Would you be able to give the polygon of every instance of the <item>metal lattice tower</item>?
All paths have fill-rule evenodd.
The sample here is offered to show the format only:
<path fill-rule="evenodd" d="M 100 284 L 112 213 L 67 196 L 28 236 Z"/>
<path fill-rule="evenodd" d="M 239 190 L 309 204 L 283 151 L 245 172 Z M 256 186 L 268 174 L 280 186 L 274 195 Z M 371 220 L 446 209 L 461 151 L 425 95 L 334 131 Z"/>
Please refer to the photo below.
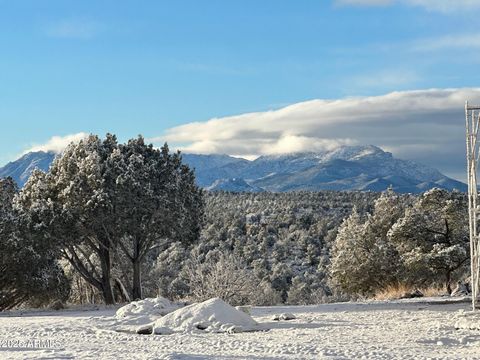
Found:
<path fill-rule="evenodd" d="M 480 143 L 478 138 L 478 134 L 480 125 L 480 106 L 470 106 L 467 101 L 465 105 L 466 123 L 466 139 L 467 161 L 468 191 L 469 226 L 470 240 L 471 270 L 472 306 L 474 311 L 477 307 L 478 297 L 480 290 L 480 231 L 479 227 L 480 219 L 480 208 L 478 196 L 477 177 L 477 172 L 480 153 Z"/>

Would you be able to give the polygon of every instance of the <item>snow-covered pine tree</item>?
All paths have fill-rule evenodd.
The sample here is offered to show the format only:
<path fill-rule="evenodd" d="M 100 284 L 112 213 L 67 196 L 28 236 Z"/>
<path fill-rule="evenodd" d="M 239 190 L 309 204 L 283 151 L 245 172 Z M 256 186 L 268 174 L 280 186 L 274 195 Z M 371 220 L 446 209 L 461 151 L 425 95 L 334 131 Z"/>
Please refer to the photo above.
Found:
<path fill-rule="evenodd" d="M 14 249 L 12 245 L 14 232 L 15 218 L 13 211 L 13 199 L 18 188 L 12 178 L 9 177 L 5 179 L 0 179 L 0 310 L 7 309 L 23 301 L 24 294 L 18 290 L 16 284 L 11 280 L 16 278 L 12 270 L 12 258 L 15 254 L 13 253 Z"/>
<path fill-rule="evenodd" d="M 392 225 L 403 216 L 406 206 L 411 200 L 407 197 L 396 194 L 390 189 L 385 192 L 375 201 L 373 214 L 368 215 L 364 221 L 355 210 L 344 222 L 339 229 L 332 253 L 331 274 L 333 282 L 345 292 L 352 294 L 370 295 L 393 283 L 397 283 L 403 271 L 402 265 L 399 254 L 387 235 Z"/>
<path fill-rule="evenodd" d="M 121 250 L 132 264 L 132 298 L 141 298 L 141 266 L 147 254 L 155 247 L 162 246 L 172 241 L 191 241 L 197 238 L 203 216 L 203 193 L 195 184 L 193 172 L 181 162 L 180 154 L 170 154 L 166 145 L 160 150 L 145 144 L 142 136 L 119 145 L 114 135 L 107 134 L 105 139 L 92 135 L 77 143 L 70 144 L 60 157 L 56 158 L 47 174 L 32 176 L 19 195 L 18 205 L 38 220 L 44 235 L 61 248 L 63 255 L 85 280 L 101 292 L 106 303 L 114 303 L 112 270 L 121 257 L 117 255 Z"/>
<path fill-rule="evenodd" d="M 31 177 L 18 196 L 17 205 L 39 223 L 36 225 L 41 228 L 42 234 L 61 249 L 63 257 L 69 261 L 72 266 L 89 283 L 101 292 L 106 303 L 110 304 L 114 303 L 111 274 L 113 253 L 121 235 L 118 230 L 118 221 L 112 202 L 116 177 L 112 165 L 117 147 L 116 137 L 108 134 L 104 140 L 92 135 L 77 143 L 70 144 L 61 155 L 54 160 L 48 173 L 42 175 L 38 173 Z"/>
<path fill-rule="evenodd" d="M 41 228 L 36 227 L 37 222 L 32 219 L 29 214 L 15 208 L 16 186 L 11 178 L 0 179 L 0 310 L 5 310 L 26 302 L 36 306 L 44 304 L 53 299 L 65 300 L 69 290 L 67 279 L 57 261 L 58 253 L 56 248 L 42 235 Z"/>
<path fill-rule="evenodd" d="M 17 192 L 17 186 L 15 182 L 11 177 L 8 177 L 3 179 L 0 178 L 0 221 L 5 219 L 12 214 L 13 206 L 13 200 Z"/>
<path fill-rule="evenodd" d="M 373 285 L 365 266 L 366 264 L 365 259 L 367 251 L 363 246 L 365 231 L 365 225 L 355 208 L 352 213 L 348 218 L 346 218 L 340 227 L 332 250 L 332 255 L 330 269 L 330 273 L 334 286 L 338 286 L 344 291 L 348 293 L 364 293 L 370 291 Z"/>
<path fill-rule="evenodd" d="M 140 136 L 135 139 L 129 140 L 127 144 L 119 145 L 116 164 L 118 176 L 115 189 L 116 195 L 114 200 L 115 208 L 121 218 L 119 223 L 122 230 L 122 235 L 119 242 L 120 248 L 132 264 L 132 295 L 135 300 L 143 297 L 142 290 L 141 269 L 147 255 L 154 249 L 166 249 L 172 242 L 179 241 L 190 243 L 198 238 L 203 218 L 203 192 L 195 183 L 195 178 L 192 171 L 183 163 L 179 153 L 170 153 L 167 143 L 159 150 L 150 145 L 145 144 L 144 139 Z"/>
<path fill-rule="evenodd" d="M 405 214 L 392 228 L 389 235 L 401 256 L 406 268 L 407 281 L 413 284 L 425 286 L 437 283 L 443 283 L 450 294 L 454 275 L 461 275 L 461 270 L 469 259 L 469 243 L 467 205 L 465 194 L 457 192 L 450 192 L 436 188 L 424 193 L 416 200 L 412 208 L 408 209 Z"/>

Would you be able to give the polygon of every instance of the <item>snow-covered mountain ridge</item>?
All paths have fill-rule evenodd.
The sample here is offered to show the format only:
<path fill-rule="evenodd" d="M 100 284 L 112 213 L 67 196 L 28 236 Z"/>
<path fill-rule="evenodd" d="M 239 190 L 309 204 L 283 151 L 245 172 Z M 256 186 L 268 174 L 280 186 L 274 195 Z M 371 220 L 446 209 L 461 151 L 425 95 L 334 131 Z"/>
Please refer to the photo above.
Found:
<path fill-rule="evenodd" d="M 55 153 L 51 152 L 46 152 L 40 151 L 38 152 L 30 152 L 24 155 L 18 159 L 5 165 L 5 166 L 0 168 L 0 178 L 3 178 L 9 176 L 15 180 L 19 187 L 23 187 L 23 186 L 28 179 L 33 170 L 37 168 L 41 170 L 46 171 L 55 157 Z"/>
<path fill-rule="evenodd" d="M 219 190 L 239 192 L 313 190 L 362 190 L 381 191 L 391 186 L 398 192 L 418 193 L 436 187 L 466 191 L 466 185 L 444 175 L 437 170 L 413 161 L 397 159 L 392 154 L 372 145 L 364 146 L 344 146 L 321 152 L 309 152 L 262 156 L 252 161 L 227 155 L 212 154 L 208 155 L 194 154 L 183 154 L 183 161 L 196 170 L 197 184 L 209 190 Z M 0 177 L 12 176 L 20 186 L 23 186 L 32 170 L 37 167 L 42 170 L 47 170 L 55 155 L 54 153 L 34 152 L 25 155 L 0 169 Z"/>
<path fill-rule="evenodd" d="M 195 169 L 198 183 L 210 190 L 223 190 L 238 191 L 239 179 L 243 179 L 252 189 L 247 189 L 243 185 L 241 191 L 258 191 L 262 189 L 266 191 L 321 190 L 363 190 L 382 191 L 391 186 L 398 192 L 418 193 L 436 187 L 454 190 L 466 191 L 466 185 L 444 175 L 437 170 L 413 161 L 397 159 L 390 153 L 372 145 L 364 146 L 344 146 L 321 152 L 309 152 L 262 156 L 252 161 L 221 155 L 210 155 L 184 154 L 184 161 Z M 215 181 L 222 180 L 222 187 L 216 188 Z M 228 178 L 237 180 L 228 182 Z M 229 182 L 233 186 L 228 189 Z"/>

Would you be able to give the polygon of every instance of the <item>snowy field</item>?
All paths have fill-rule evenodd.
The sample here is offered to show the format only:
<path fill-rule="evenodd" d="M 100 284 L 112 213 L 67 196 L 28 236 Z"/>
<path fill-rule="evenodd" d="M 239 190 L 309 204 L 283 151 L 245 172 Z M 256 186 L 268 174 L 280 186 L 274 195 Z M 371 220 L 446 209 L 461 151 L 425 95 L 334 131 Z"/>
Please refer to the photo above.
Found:
<path fill-rule="evenodd" d="M 200 331 L 167 335 L 138 335 L 134 333 L 135 325 L 120 326 L 115 316 L 116 308 L 86 309 L 33 312 L 9 312 L 0 315 L 0 359 L 177 359 L 394 359 L 480 359 L 480 330 L 455 329 L 454 324 L 469 311 L 469 305 L 466 301 L 444 304 L 442 299 L 422 299 L 388 302 L 349 303 L 309 306 L 254 307 L 250 313 L 265 331 L 230 334 L 207 333 Z M 293 313 L 297 319 L 286 321 L 273 321 L 272 316 L 282 313 Z"/>

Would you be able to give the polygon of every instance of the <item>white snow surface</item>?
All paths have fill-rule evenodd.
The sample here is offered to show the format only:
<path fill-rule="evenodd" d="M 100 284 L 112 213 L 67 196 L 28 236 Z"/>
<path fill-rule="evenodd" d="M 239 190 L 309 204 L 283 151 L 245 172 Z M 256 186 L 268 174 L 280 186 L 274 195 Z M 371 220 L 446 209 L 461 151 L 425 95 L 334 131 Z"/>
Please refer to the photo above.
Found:
<path fill-rule="evenodd" d="M 466 312 L 463 314 L 459 314 L 458 319 L 455 324 L 456 329 L 465 329 L 476 330 L 480 333 L 480 311 L 476 311 L 474 312 L 468 311 L 470 312 Z M 479 353 L 479 357 L 480 359 L 480 355 Z"/>
<path fill-rule="evenodd" d="M 163 316 L 171 312 L 176 310 L 182 306 L 181 304 L 174 303 L 163 297 L 160 296 L 155 298 L 149 298 L 132 302 L 120 308 L 116 312 L 116 317 L 122 324 L 144 324 L 155 321 L 159 317 Z"/>
<path fill-rule="evenodd" d="M 15 311 L 0 313 L 0 359 L 161 359 L 216 359 L 220 360 L 265 359 L 473 359 L 480 359 L 480 331 L 466 328 L 455 329 L 455 324 L 470 311 L 470 303 L 462 300 L 452 304 L 451 299 L 421 298 L 396 301 L 324 304 L 309 306 L 290 306 L 252 307 L 251 312 L 254 320 L 267 331 L 235 333 L 177 332 L 170 335 L 139 335 L 134 332 L 138 325 L 120 325 L 115 315 L 117 308 L 105 307 L 51 311 Z M 291 312 L 297 318 L 289 321 L 272 321 L 272 315 Z M 33 342 L 48 341 L 50 346 L 32 346 Z"/>
<path fill-rule="evenodd" d="M 208 332 L 223 332 L 234 333 L 238 332 L 259 330 L 257 322 L 249 315 L 235 308 L 218 298 L 214 298 L 203 302 L 193 304 L 177 310 L 158 319 L 154 324 L 153 330 L 154 334 L 161 334 L 166 331 L 168 334 L 168 329 L 174 332 L 203 331 Z"/>

